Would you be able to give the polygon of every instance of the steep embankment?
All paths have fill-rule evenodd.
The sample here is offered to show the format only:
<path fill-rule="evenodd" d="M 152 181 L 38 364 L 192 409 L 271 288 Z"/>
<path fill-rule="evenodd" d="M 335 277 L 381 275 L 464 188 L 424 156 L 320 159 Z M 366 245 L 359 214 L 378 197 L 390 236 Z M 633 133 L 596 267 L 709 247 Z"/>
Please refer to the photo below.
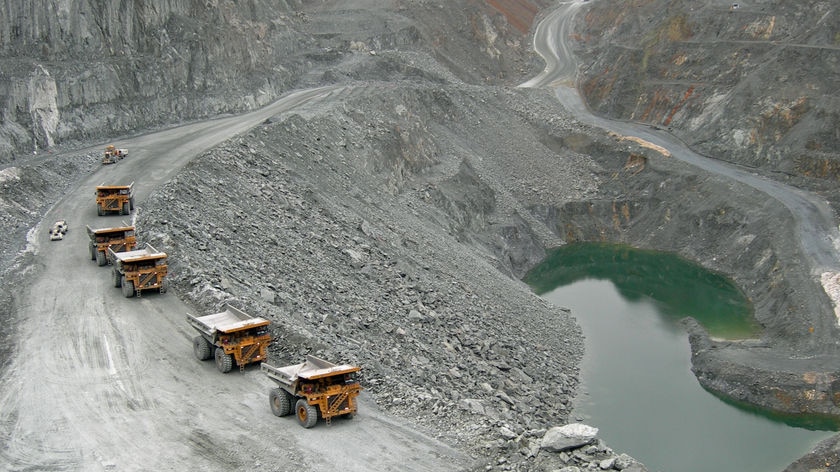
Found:
<path fill-rule="evenodd" d="M 174 1 L 159 5 L 153 2 L 103 2 L 95 0 L 59 3 L 47 0 L 32 2 L 8 2 L 0 19 L 0 48 L 4 89 L 0 90 L 4 113 L 3 127 L 0 131 L 0 162 L 7 161 L 21 151 L 43 150 L 69 140 L 104 138 L 160 125 L 256 107 L 266 103 L 288 88 L 304 68 L 305 52 L 313 48 L 312 41 L 296 31 L 302 20 L 285 2 L 219 2 L 211 8 L 191 1 Z"/>
<path fill-rule="evenodd" d="M 101 140 L 163 125 L 252 109 L 266 104 L 293 87 L 343 80 L 343 76 L 323 75 L 322 65 L 340 62 L 347 52 L 399 48 L 430 47 L 464 80 L 491 84 L 527 73 L 529 45 L 523 40 L 527 31 L 511 28 L 502 13 L 480 2 L 447 3 L 447 15 L 440 15 L 441 6 L 417 2 L 320 2 L 316 4 L 288 0 L 216 1 L 207 4 L 188 1 L 121 3 L 93 0 L 58 3 L 50 0 L 6 2 L 0 21 L 0 163 L 71 141 Z M 536 12 L 538 2 L 524 2 L 526 12 Z M 519 11 L 517 24 L 521 27 L 528 18 Z"/>
<path fill-rule="evenodd" d="M 836 96 L 837 78 L 840 74 L 840 12 L 832 2 L 813 0 L 801 2 L 768 1 L 752 2 L 677 2 L 661 0 L 621 0 L 617 2 L 593 2 L 577 29 L 584 66 L 580 85 L 591 107 L 598 113 L 668 128 L 696 149 L 717 158 L 769 171 L 835 182 L 840 178 L 840 98 Z"/>

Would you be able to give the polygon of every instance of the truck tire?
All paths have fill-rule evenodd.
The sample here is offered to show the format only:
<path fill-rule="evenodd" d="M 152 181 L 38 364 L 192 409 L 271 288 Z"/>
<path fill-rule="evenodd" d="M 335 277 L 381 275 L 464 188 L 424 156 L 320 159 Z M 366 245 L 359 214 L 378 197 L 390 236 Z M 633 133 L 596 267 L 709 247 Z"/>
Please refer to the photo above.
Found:
<path fill-rule="evenodd" d="M 300 399 L 296 401 L 295 409 L 297 418 L 300 425 L 305 428 L 312 428 L 317 423 L 318 415 L 317 407 L 308 404 L 307 399 Z"/>
<path fill-rule="evenodd" d="M 96 255 L 98 252 L 98 250 L 95 244 L 91 242 L 89 245 L 91 260 L 96 260 Z"/>
<path fill-rule="evenodd" d="M 136 293 L 133 281 L 125 280 L 125 276 L 122 276 L 121 281 L 123 295 L 127 298 L 134 297 Z"/>
<path fill-rule="evenodd" d="M 98 216 L 103 216 L 105 212 L 102 205 L 101 204 L 97 204 L 97 212 Z"/>
<path fill-rule="evenodd" d="M 123 202 L 122 208 L 120 212 L 121 215 L 129 215 L 130 213 L 130 204 L 129 202 L 125 202 L 124 204 Z"/>
<path fill-rule="evenodd" d="M 107 265 L 107 259 L 105 253 L 101 251 L 96 251 L 96 259 L 98 266 L 103 266 Z"/>
<path fill-rule="evenodd" d="M 213 353 L 212 350 L 212 345 L 202 336 L 196 336 L 193 343 L 194 353 L 198 360 L 203 361 L 207 360 L 211 358 Z"/>
<path fill-rule="evenodd" d="M 291 395 L 281 388 L 275 388 L 270 391 L 269 399 L 272 412 L 275 416 L 282 417 L 287 416 L 292 413 Z"/>
<path fill-rule="evenodd" d="M 231 355 L 226 354 L 222 348 L 216 348 L 215 353 L 215 359 L 216 365 L 218 369 L 221 373 L 227 373 L 231 371 L 233 364 L 233 360 Z"/>
<path fill-rule="evenodd" d="M 122 275 L 116 268 L 113 270 L 114 286 L 114 287 L 119 288 L 122 286 Z"/>
<path fill-rule="evenodd" d="M 134 199 L 132 196 L 129 200 L 129 208 L 130 210 L 134 210 L 135 206 L 134 205 Z"/>

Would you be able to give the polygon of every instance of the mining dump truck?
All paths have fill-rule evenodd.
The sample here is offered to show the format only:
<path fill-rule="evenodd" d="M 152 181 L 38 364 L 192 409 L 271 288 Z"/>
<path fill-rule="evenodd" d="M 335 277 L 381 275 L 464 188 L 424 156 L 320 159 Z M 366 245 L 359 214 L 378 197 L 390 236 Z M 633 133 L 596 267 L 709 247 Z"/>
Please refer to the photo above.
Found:
<path fill-rule="evenodd" d="M 356 398 L 361 391 L 361 387 L 355 376 L 361 367 L 349 365 L 337 365 L 316 357 L 308 355 L 303 363 L 278 368 L 265 362 L 261 363 L 261 370 L 279 385 L 270 391 L 269 400 L 273 414 L 282 417 L 294 412 L 300 425 L 307 429 L 315 426 L 320 415 L 329 425 L 332 418 L 343 415 L 351 419 L 357 412 Z"/>
<path fill-rule="evenodd" d="M 128 298 L 140 295 L 142 291 L 156 289 L 161 293 L 165 292 L 164 278 L 167 274 L 167 255 L 155 249 L 147 243 L 146 248 L 142 249 L 123 252 L 116 252 L 112 246 L 108 248 L 108 256 L 114 266 L 113 273 L 115 287 L 121 287 L 124 296 Z"/>
<path fill-rule="evenodd" d="M 128 215 L 134 207 L 133 187 L 134 183 L 127 185 L 101 185 L 96 187 L 96 196 L 97 212 L 100 217 L 108 213 L 118 212 L 121 215 Z"/>
<path fill-rule="evenodd" d="M 135 228 L 124 224 L 123 226 L 106 228 L 93 229 L 86 225 L 87 232 L 90 238 L 89 247 L 91 259 L 96 261 L 99 266 L 103 266 L 107 264 L 114 264 L 107 249 L 113 248 L 115 252 L 122 252 L 131 251 L 135 248 L 136 244 Z"/>
<path fill-rule="evenodd" d="M 203 361 L 215 356 L 215 362 L 219 372 L 228 373 L 235 364 L 242 370 L 247 364 L 257 362 L 266 359 L 268 346 L 271 340 L 268 330 L 269 321 L 259 317 L 253 317 L 232 306 L 226 306 L 224 312 L 198 317 L 187 313 L 187 321 L 201 334 L 193 339 L 194 354 L 198 359 Z"/>
<path fill-rule="evenodd" d="M 112 164 L 117 162 L 123 158 L 128 156 L 128 149 L 121 148 L 117 148 L 113 145 L 106 146 L 102 163 L 105 164 Z"/>

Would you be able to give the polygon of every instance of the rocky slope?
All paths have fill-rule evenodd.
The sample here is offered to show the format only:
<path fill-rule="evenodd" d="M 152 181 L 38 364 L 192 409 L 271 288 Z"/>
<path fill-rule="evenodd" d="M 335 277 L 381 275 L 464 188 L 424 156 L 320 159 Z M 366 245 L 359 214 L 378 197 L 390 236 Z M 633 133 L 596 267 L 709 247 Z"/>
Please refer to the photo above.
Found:
<path fill-rule="evenodd" d="M 577 29 L 584 66 L 580 84 L 593 111 L 618 118 L 639 121 L 669 129 L 704 154 L 751 167 L 810 179 L 810 185 L 835 187 L 840 175 L 839 127 L 840 103 L 835 93 L 840 66 L 840 13 L 832 2 L 813 0 L 793 3 L 780 1 L 732 2 L 711 1 L 679 2 L 660 0 L 621 0 L 617 2 L 593 2 Z"/>

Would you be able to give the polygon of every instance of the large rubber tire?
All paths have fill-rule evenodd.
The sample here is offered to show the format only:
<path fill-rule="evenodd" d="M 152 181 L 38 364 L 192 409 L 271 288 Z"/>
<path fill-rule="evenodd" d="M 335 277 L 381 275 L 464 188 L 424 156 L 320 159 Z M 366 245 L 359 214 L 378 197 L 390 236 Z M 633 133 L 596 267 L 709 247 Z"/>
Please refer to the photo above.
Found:
<path fill-rule="evenodd" d="M 114 283 L 114 287 L 119 288 L 122 286 L 122 276 L 120 272 L 115 268 L 113 271 Z"/>
<path fill-rule="evenodd" d="M 97 204 L 97 212 L 98 216 L 103 216 L 105 212 L 101 204 Z"/>
<path fill-rule="evenodd" d="M 133 281 L 125 280 L 125 276 L 122 276 L 121 282 L 123 295 L 127 298 L 135 297 L 136 293 Z"/>
<path fill-rule="evenodd" d="M 104 252 L 100 251 L 96 251 L 96 261 L 98 265 L 99 266 L 103 266 L 107 265 L 107 258 Z"/>
<path fill-rule="evenodd" d="M 95 244 L 91 242 L 89 245 L 90 254 L 91 256 L 91 260 L 96 260 L 96 255 L 98 252 L 98 250 Z"/>
<path fill-rule="evenodd" d="M 215 353 L 215 362 L 218 369 L 221 373 L 227 373 L 231 371 L 233 364 L 233 359 L 231 355 L 226 354 L 222 348 L 216 348 Z"/>
<path fill-rule="evenodd" d="M 129 206 L 130 210 L 134 210 L 135 206 L 134 203 L 134 199 L 133 197 L 129 199 Z"/>
<path fill-rule="evenodd" d="M 122 208 L 120 212 L 121 215 L 129 215 L 130 213 L 130 203 L 128 202 L 124 202 L 122 206 Z"/>
<path fill-rule="evenodd" d="M 299 424 L 305 428 L 311 428 L 316 425 L 318 418 L 318 414 L 317 407 L 308 404 L 308 402 L 304 399 L 300 399 L 296 401 L 295 410 Z"/>
<path fill-rule="evenodd" d="M 272 412 L 275 416 L 282 417 L 287 416 L 292 413 L 292 398 L 290 394 L 281 388 L 275 388 L 270 391 L 269 399 Z"/>
<path fill-rule="evenodd" d="M 194 338 L 193 345 L 194 353 L 198 360 L 205 361 L 209 359 L 213 356 L 212 345 L 202 336 L 197 336 Z"/>

